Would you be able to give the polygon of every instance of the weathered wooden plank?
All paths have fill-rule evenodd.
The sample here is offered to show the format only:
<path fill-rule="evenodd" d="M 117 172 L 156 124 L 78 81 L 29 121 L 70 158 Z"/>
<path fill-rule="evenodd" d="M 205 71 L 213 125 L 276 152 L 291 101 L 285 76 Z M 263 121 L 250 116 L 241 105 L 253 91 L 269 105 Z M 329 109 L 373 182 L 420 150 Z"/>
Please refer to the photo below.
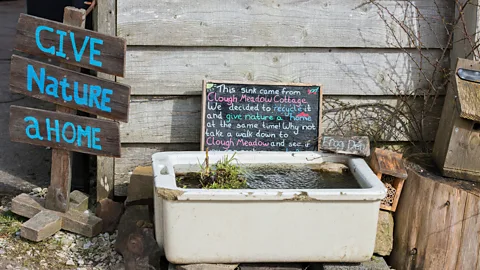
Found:
<path fill-rule="evenodd" d="M 221 0 L 201 1 L 180 0 L 176 1 L 165 1 L 147 0 L 143 1 L 123 0 L 118 2 L 117 35 L 128 39 L 128 45 L 207 46 L 250 46 L 295 47 L 412 47 L 419 43 L 428 48 L 445 47 L 448 28 L 447 24 L 451 22 L 454 10 L 454 3 L 448 0 L 426 1 L 381 1 L 382 9 L 373 4 L 360 0 L 329 1 L 325 0 L 313 1 L 290 1 L 286 0 L 268 1 L 225 1 Z M 410 36 L 418 36 L 420 40 L 412 40 Z M 395 21 L 389 13 L 390 13 L 399 21 Z M 405 28 L 412 32 L 406 33 Z"/>
<path fill-rule="evenodd" d="M 108 157 L 97 156 L 97 202 L 105 198 L 109 198 L 113 199 L 114 193 L 113 189 L 114 187 L 114 158 Z M 117 0 L 105 0 L 97 2 L 97 8 L 94 9 L 94 26 L 97 32 L 113 36 L 116 36 L 116 8 Z M 114 81 L 116 80 L 115 76 L 110 75 L 103 73 L 97 73 L 98 77 Z"/>
<path fill-rule="evenodd" d="M 457 103 L 459 107 L 460 113 L 460 117 L 468 119 L 475 121 L 480 122 L 480 86 L 479 82 L 472 82 L 464 80 L 456 76 L 456 81 L 457 85 L 454 89 L 457 97 Z M 477 62 L 464 59 L 458 59 L 457 67 L 458 66 L 457 73 L 460 68 L 467 69 L 474 71 L 478 71 L 478 65 L 475 65 Z"/>
<path fill-rule="evenodd" d="M 480 198 L 473 194 L 468 194 L 466 201 L 465 212 L 461 240 L 462 244 L 459 251 L 458 266 L 456 269 L 467 269 L 467 268 L 479 270 L 480 268 L 480 244 L 480 236 L 478 233 L 478 227 L 480 223 Z"/>
<path fill-rule="evenodd" d="M 434 67 L 428 64 L 427 59 L 434 62 L 440 57 L 441 50 L 424 50 L 421 55 L 415 50 L 404 52 L 396 50 L 346 49 L 278 48 L 201 48 L 193 47 L 183 48 L 161 47 L 150 48 L 144 47 L 129 47 L 127 54 L 126 78 L 118 78 L 118 81 L 132 86 L 132 95 L 201 95 L 203 80 L 259 81 L 268 82 L 287 82 L 321 84 L 324 88 L 324 95 L 389 95 L 405 93 L 422 93 L 429 85 L 428 80 L 432 79 Z M 443 73 L 436 71 L 433 83 L 442 91 Z M 448 67 L 448 56 L 440 66 Z"/>
<path fill-rule="evenodd" d="M 117 120 L 126 121 L 128 117 L 130 94 L 130 86 L 121 84 L 87 75 L 19 56 L 13 55 L 11 60 L 10 79 L 10 87 L 11 91 L 19 93 L 75 109 Z M 39 83 L 35 80 L 38 75 Z M 85 89 L 84 84 L 89 86 Z"/>
<path fill-rule="evenodd" d="M 19 51 L 52 59 L 62 62 L 119 76 L 124 76 L 125 70 L 125 59 L 126 43 L 125 39 L 111 36 L 88 30 L 63 24 L 29 15 L 21 14 L 17 26 L 17 34 L 15 44 L 15 49 Z M 60 47 L 61 42 L 63 45 L 63 51 Z"/>
<path fill-rule="evenodd" d="M 17 106 L 11 106 L 10 115 L 10 136 L 12 141 L 20 142 L 50 147 L 96 155 L 116 156 L 120 157 L 120 149 L 119 130 L 118 123 L 110 121 L 66 114 L 62 113 L 29 108 Z"/>
<path fill-rule="evenodd" d="M 138 166 L 152 166 L 152 155 L 157 152 L 172 151 L 195 151 L 200 149 L 199 143 L 194 144 L 188 143 L 184 143 L 180 144 L 150 144 L 146 145 L 132 144 L 122 145 L 122 158 L 115 158 L 115 196 L 127 196 L 127 185 L 130 181 L 130 177 L 134 169 Z"/>
<path fill-rule="evenodd" d="M 45 208 L 60 212 L 67 212 L 69 209 L 71 184 L 73 168 L 73 152 L 64 149 L 52 148 L 51 177 L 50 183 L 46 197 Z M 63 24 L 76 27 L 85 28 L 86 14 L 86 10 L 69 6 L 64 8 Z M 57 105 L 55 111 L 68 114 L 77 114 L 76 110 L 65 106 Z M 62 63 L 61 66 L 76 72 L 80 72 L 81 68 L 77 66 L 65 63 Z M 47 77 L 48 80 L 51 79 Z"/>
<path fill-rule="evenodd" d="M 406 109 L 406 104 L 394 97 L 349 97 L 325 96 L 322 129 L 322 134 L 327 135 L 352 136 L 369 136 L 371 140 L 380 141 L 401 141 L 418 140 L 422 137 L 427 141 L 432 140 L 436 130 L 443 99 L 439 98 L 432 111 L 422 122 L 424 126 L 423 132 L 418 131 L 418 127 L 412 124 L 412 118 L 406 118 L 399 113 Z M 188 97 L 133 97 L 131 102 L 129 123 L 120 123 L 121 137 L 122 143 L 200 143 L 201 109 L 201 97 L 196 96 Z M 412 99 L 407 102 L 415 115 L 423 109 L 423 99 Z"/>

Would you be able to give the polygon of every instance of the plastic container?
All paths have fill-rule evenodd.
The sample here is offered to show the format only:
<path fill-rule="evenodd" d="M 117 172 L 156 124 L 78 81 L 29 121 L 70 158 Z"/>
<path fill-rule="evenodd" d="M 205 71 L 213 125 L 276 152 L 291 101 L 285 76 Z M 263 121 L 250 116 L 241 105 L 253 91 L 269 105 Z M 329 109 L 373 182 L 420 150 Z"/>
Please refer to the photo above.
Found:
<path fill-rule="evenodd" d="M 198 171 L 198 164 L 205 159 L 205 152 L 198 152 L 167 152 L 157 153 L 152 156 L 155 188 L 154 205 L 156 240 L 170 262 L 176 264 L 210 263 L 271 262 L 359 262 L 369 260 L 373 253 L 375 241 L 380 201 L 386 194 L 385 187 L 362 159 L 316 152 L 236 152 L 236 158 L 240 164 L 307 164 L 328 162 L 338 162 L 346 164 L 361 187 L 356 189 L 242 189 L 230 190 L 184 189 L 176 186 L 175 171 Z M 209 152 L 210 163 L 213 164 L 225 155 L 231 156 L 234 152 Z"/>

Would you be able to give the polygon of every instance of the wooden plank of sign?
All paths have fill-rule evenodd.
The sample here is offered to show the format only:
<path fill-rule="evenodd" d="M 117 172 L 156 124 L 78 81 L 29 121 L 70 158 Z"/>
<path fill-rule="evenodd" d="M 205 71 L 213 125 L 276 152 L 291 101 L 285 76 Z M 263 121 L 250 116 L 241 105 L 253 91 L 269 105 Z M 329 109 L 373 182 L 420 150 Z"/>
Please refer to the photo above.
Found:
<path fill-rule="evenodd" d="M 106 73 L 124 77 L 125 71 L 126 39 L 111 36 L 88 30 L 25 14 L 21 14 L 18 22 L 16 39 L 14 49 L 29 54 L 41 56 L 62 62 Z M 63 43 L 63 50 L 59 45 Z"/>
<path fill-rule="evenodd" d="M 334 136 L 323 136 L 321 143 L 320 149 L 323 150 L 336 153 L 362 156 L 366 157 L 370 155 L 370 142 L 368 136 L 354 136 L 350 137 Z"/>
<path fill-rule="evenodd" d="M 10 136 L 12 141 L 32 144 L 96 155 L 120 157 L 120 149 L 119 124 L 113 121 L 84 117 L 62 113 L 16 106 L 11 106 L 10 115 Z M 79 135 L 79 127 L 86 131 Z M 56 127 L 56 120 L 58 120 L 58 130 Z M 94 131 L 94 127 L 101 130 Z M 36 126 L 35 121 L 38 123 Z"/>
<path fill-rule="evenodd" d="M 11 59 L 10 84 L 11 91 L 64 106 L 113 119 L 128 122 L 128 115 L 130 100 L 130 86 L 95 77 L 73 71 L 19 56 L 13 55 Z M 39 76 L 42 68 L 45 75 L 55 79 L 46 79 L 42 90 L 35 81 L 30 78 L 32 87 L 28 88 L 29 74 L 32 76 Z M 58 83 L 65 78 L 68 85 L 63 92 L 63 86 Z M 85 99 L 85 104 L 77 104 L 75 96 L 79 99 Z M 78 89 L 75 93 L 74 82 L 78 83 Z M 88 85 L 90 89 L 84 90 L 84 84 Z M 101 92 L 96 89 L 101 86 Z M 112 90 L 110 95 L 108 90 Z M 91 107 L 89 105 L 92 98 Z M 67 102 L 66 99 L 72 99 Z"/>

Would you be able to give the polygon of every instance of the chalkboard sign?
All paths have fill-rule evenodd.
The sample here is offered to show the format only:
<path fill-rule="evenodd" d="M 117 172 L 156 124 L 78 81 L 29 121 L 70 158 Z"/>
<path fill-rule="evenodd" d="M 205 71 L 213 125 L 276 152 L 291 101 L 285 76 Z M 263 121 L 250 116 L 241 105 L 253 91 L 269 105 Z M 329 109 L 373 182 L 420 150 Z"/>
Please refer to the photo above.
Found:
<path fill-rule="evenodd" d="M 204 81 L 203 94 L 201 144 L 202 151 L 207 148 L 211 151 L 225 151 L 229 150 L 242 151 L 317 151 L 321 119 L 322 86 L 313 84 L 275 83 L 259 83 L 216 81 Z"/>

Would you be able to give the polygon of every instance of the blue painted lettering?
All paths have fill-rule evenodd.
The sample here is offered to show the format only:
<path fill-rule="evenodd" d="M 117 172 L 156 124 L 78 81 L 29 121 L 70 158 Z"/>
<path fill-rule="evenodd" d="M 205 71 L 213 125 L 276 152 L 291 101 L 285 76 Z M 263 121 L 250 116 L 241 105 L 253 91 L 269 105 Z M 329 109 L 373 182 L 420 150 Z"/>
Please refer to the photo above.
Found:
<path fill-rule="evenodd" d="M 58 120 L 54 120 L 54 122 L 55 126 L 52 128 L 50 123 L 50 119 L 48 118 L 46 118 L 46 123 L 47 139 L 50 141 L 52 141 L 52 139 L 51 135 L 52 131 L 55 132 L 55 138 L 56 142 L 60 142 L 59 126 L 59 122 Z"/>
<path fill-rule="evenodd" d="M 54 45 L 48 48 L 46 48 L 42 45 L 40 39 L 41 41 L 40 35 L 41 31 L 43 31 L 54 32 L 53 28 L 52 28 L 45 26 L 38 26 L 36 29 L 35 34 L 35 38 L 37 47 L 43 52 L 49 54 L 54 55 L 55 51 Z"/>
<path fill-rule="evenodd" d="M 35 71 L 33 66 L 32 65 L 28 65 L 27 70 L 27 89 L 28 91 L 32 91 L 32 80 L 36 80 L 35 81 L 39 89 L 40 93 L 44 94 L 45 74 L 45 69 L 43 68 L 40 69 L 40 79 L 38 76 Z"/>
<path fill-rule="evenodd" d="M 112 95 L 113 93 L 114 92 L 110 89 L 103 89 L 101 101 L 101 110 L 102 110 L 106 112 L 111 112 L 111 107 L 107 106 L 106 103 L 109 103 L 111 98 L 106 95 Z"/>
<path fill-rule="evenodd" d="M 31 116 L 28 116 L 24 118 L 25 123 L 26 122 L 30 121 L 33 123 L 26 127 L 26 135 L 31 139 L 36 139 L 43 140 L 43 138 L 40 134 L 40 132 L 39 123 L 35 117 Z M 32 135 L 33 134 L 29 131 L 32 129 L 36 130 L 34 131 L 36 132 Z"/>
<path fill-rule="evenodd" d="M 74 143 L 75 142 L 76 134 L 76 129 L 73 123 L 69 122 L 66 122 L 63 127 L 62 130 L 62 139 L 66 142 L 70 144 Z M 71 139 L 67 138 L 67 134 L 71 133 Z M 69 127 L 71 127 L 72 131 L 70 132 L 67 131 L 68 126 Z"/>
<path fill-rule="evenodd" d="M 72 101 L 72 95 L 67 95 L 67 90 L 70 85 L 67 81 L 67 79 L 65 76 L 59 83 L 61 87 L 62 97 L 64 101 Z"/>
<path fill-rule="evenodd" d="M 91 133 L 91 128 L 90 126 L 86 126 L 84 129 L 83 127 L 79 125 L 78 127 L 77 136 L 77 144 L 78 146 L 82 146 L 82 137 L 85 137 L 87 141 L 87 145 L 89 149 L 90 148 L 92 147 L 92 139 L 90 135 Z"/>
<path fill-rule="evenodd" d="M 78 82 L 74 82 L 74 99 L 77 104 L 82 105 L 87 105 L 88 101 L 88 95 L 87 97 L 88 88 L 87 84 L 84 84 L 83 87 L 83 91 L 80 92 L 83 92 L 83 97 L 81 98 L 80 99 L 79 94 L 80 90 L 77 88 L 79 88 L 79 84 Z"/>
<path fill-rule="evenodd" d="M 93 141 L 92 146 L 93 148 L 98 150 L 102 150 L 102 146 L 100 145 L 95 144 L 101 140 L 94 135 L 98 132 L 101 132 L 101 129 L 99 128 L 92 128 L 92 143 Z"/>
<path fill-rule="evenodd" d="M 66 54 L 63 51 L 63 49 L 64 37 L 68 34 L 64 31 L 60 30 L 56 30 L 56 32 L 59 36 L 59 42 L 58 51 L 56 52 L 56 56 L 63 57 L 61 58 L 66 58 Z"/>
<path fill-rule="evenodd" d="M 73 52 L 75 57 L 76 62 L 80 62 L 87 45 L 88 42 L 90 38 L 89 36 L 86 36 L 83 43 L 81 48 L 79 52 L 77 49 L 77 46 L 75 41 L 75 37 L 73 32 L 70 32 L 70 36 L 72 45 Z"/>
<path fill-rule="evenodd" d="M 59 97 L 58 94 L 58 80 L 51 76 L 47 76 L 47 79 L 51 81 L 53 83 L 51 83 L 46 86 L 45 93 L 48 95 L 53 96 L 57 98 Z"/>
<path fill-rule="evenodd" d="M 103 40 L 95 38 L 91 38 L 90 41 L 90 55 L 89 62 L 90 64 L 95 66 L 102 67 L 102 62 L 100 61 L 95 60 L 94 57 L 96 55 L 100 55 L 100 51 L 94 48 L 95 44 L 103 45 Z"/>
<path fill-rule="evenodd" d="M 91 107 L 93 107 L 93 103 L 95 103 L 95 105 L 97 108 L 101 108 L 98 98 L 100 97 L 102 90 L 103 89 L 99 86 L 95 85 L 91 85 L 90 88 L 89 102 L 88 106 Z"/>

